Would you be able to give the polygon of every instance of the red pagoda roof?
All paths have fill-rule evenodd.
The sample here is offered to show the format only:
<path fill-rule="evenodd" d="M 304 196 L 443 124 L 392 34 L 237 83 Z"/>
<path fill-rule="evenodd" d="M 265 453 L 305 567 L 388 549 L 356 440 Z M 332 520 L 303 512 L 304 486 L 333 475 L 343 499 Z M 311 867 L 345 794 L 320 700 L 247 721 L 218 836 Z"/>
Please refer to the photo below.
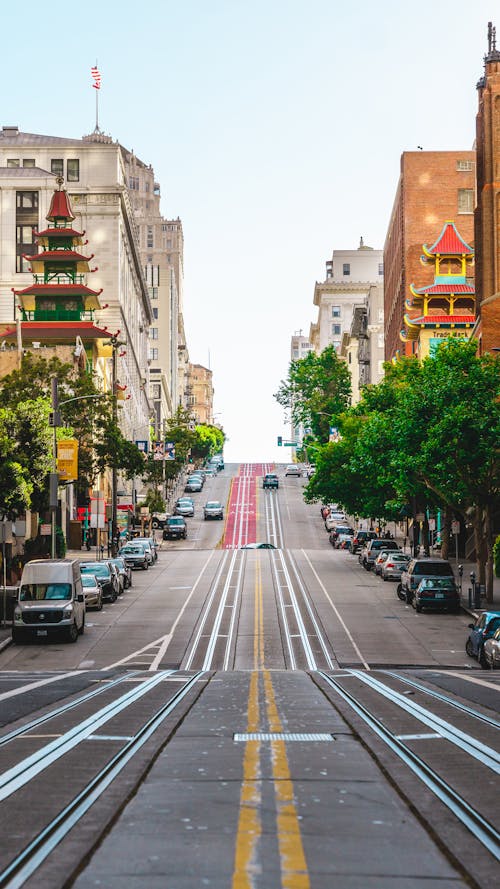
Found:
<path fill-rule="evenodd" d="M 56 250 L 52 251 L 42 251 L 36 254 L 31 255 L 23 254 L 23 256 L 26 260 L 34 262 L 47 261 L 66 261 L 70 260 L 75 262 L 80 261 L 88 262 L 92 260 L 94 254 L 88 257 L 71 250 Z"/>
<path fill-rule="evenodd" d="M 474 251 L 462 238 L 458 232 L 453 221 L 447 221 L 444 226 L 436 242 L 430 247 L 424 245 L 424 249 L 427 254 L 436 255 L 436 254 L 445 255 L 459 255 L 466 254 L 473 255 Z"/>
<path fill-rule="evenodd" d="M 103 288 L 98 291 L 95 291 L 83 285 L 77 284 L 49 284 L 35 284 L 22 290 L 15 290 L 13 287 L 12 290 L 16 296 L 31 295 L 37 296 L 58 295 L 63 294 L 99 296 L 102 292 Z"/>
<path fill-rule="evenodd" d="M 21 327 L 23 336 L 28 334 L 34 337 L 38 337 L 40 341 L 49 339 L 54 340 L 64 338 L 73 340 L 77 335 L 82 339 L 98 339 L 109 338 L 110 334 L 109 330 L 96 327 L 92 321 L 64 322 L 53 321 L 55 322 L 22 322 Z M 17 336 L 17 330 L 15 326 L 5 330 L 3 334 L 0 334 L 0 338 L 5 338 Z"/>
<path fill-rule="evenodd" d="M 72 211 L 68 193 L 64 190 L 56 190 L 53 194 L 49 211 L 46 217 L 46 219 L 53 222 L 57 219 L 65 218 L 72 221 L 75 217 Z"/>
<path fill-rule="evenodd" d="M 461 324 L 473 324 L 475 321 L 475 315 L 450 315 L 444 314 L 442 315 L 427 315 L 415 317 L 413 318 L 406 316 L 406 320 L 411 324 L 417 324 L 421 325 L 432 324 L 436 325 Z"/>
<path fill-rule="evenodd" d="M 422 288 L 412 288 L 414 293 L 418 294 L 445 295 L 452 294 L 456 295 L 458 294 L 475 295 L 475 289 L 474 285 L 454 283 L 450 282 L 449 284 L 435 283 Z"/>
<path fill-rule="evenodd" d="M 56 227 L 51 227 L 39 232 L 34 232 L 34 238 L 45 237 L 53 237 L 80 238 L 85 235 L 85 230 L 82 232 L 77 231 L 72 228 Z"/>

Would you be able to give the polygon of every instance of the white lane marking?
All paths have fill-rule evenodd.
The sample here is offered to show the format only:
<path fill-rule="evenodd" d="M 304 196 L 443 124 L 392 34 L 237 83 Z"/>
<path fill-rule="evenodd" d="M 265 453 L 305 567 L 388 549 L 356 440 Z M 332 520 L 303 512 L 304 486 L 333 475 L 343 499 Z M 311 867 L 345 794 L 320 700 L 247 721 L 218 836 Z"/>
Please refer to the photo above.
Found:
<path fill-rule="evenodd" d="M 0 701 L 22 694 L 63 679 L 70 678 L 77 675 L 81 675 L 85 670 L 77 670 L 68 673 L 56 675 L 49 678 L 30 683 L 20 688 L 13 689 L 7 692 L 0 694 Z"/>
<path fill-rule="evenodd" d="M 494 682 L 490 682 L 484 679 L 480 679 L 469 675 L 465 673 L 461 673 L 454 671 L 443 671 L 443 675 L 449 676 L 453 676 L 457 678 L 463 679 L 465 681 L 485 687 L 489 689 L 498 690 L 500 691 L 500 685 Z M 492 680 L 497 677 L 492 676 L 491 678 Z"/>
<path fill-rule="evenodd" d="M 325 596 L 328 600 L 336 616 L 343 628 L 352 645 L 365 669 L 369 671 L 370 667 L 363 657 L 363 656 L 359 648 L 355 642 L 351 633 L 333 602 L 328 592 L 313 566 L 307 554 L 304 550 L 301 550 Z"/>
<path fill-rule="evenodd" d="M 111 669 L 138 658 L 142 654 L 156 647 L 160 646 L 159 653 L 149 668 L 151 670 L 158 668 L 152 664 L 159 662 L 160 656 L 163 657 L 164 653 L 181 618 L 192 596 L 193 595 L 202 576 L 215 551 L 212 551 L 202 568 L 199 575 L 194 584 L 191 592 L 185 601 L 172 627 L 170 633 L 158 638 L 147 645 L 124 658 L 103 669 Z"/>
<path fill-rule="evenodd" d="M 215 552 L 216 551 L 212 550 L 193 586 L 191 591 L 172 626 L 170 633 L 165 636 L 160 646 L 158 653 L 152 662 L 149 668 L 150 671 L 157 669 L 159 664 L 164 656 L 178 624 L 184 613 L 189 603 L 191 598 L 194 594 L 201 579 L 207 567 Z"/>

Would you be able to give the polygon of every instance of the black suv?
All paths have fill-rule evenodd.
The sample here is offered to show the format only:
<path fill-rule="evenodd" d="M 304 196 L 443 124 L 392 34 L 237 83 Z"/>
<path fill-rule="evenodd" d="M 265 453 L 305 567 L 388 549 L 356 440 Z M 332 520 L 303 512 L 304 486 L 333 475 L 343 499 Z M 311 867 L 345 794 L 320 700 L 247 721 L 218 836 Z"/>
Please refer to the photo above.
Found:
<path fill-rule="evenodd" d="M 274 473 L 267 473 L 263 479 L 263 488 L 266 489 L 266 488 L 271 489 L 273 488 L 278 489 L 279 487 L 279 481 L 278 476 Z"/>
<path fill-rule="evenodd" d="M 101 588 L 103 600 L 115 601 L 118 595 L 118 591 L 114 572 L 105 560 L 97 561 L 81 562 L 80 567 L 81 573 L 94 574 Z"/>
<path fill-rule="evenodd" d="M 399 598 L 411 604 L 417 587 L 423 578 L 454 578 L 453 570 L 451 565 L 447 560 L 437 557 L 424 557 L 422 558 L 413 558 L 401 575 L 401 582 L 397 588 L 397 594 Z"/>
<path fill-rule="evenodd" d="M 168 518 L 165 524 L 163 532 L 163 540 L 172 539 L 179 539 L 181 538 L 186 539 L 187 535 L 187 527 L 185 519 L 181 516 L 176 515 Z"/>

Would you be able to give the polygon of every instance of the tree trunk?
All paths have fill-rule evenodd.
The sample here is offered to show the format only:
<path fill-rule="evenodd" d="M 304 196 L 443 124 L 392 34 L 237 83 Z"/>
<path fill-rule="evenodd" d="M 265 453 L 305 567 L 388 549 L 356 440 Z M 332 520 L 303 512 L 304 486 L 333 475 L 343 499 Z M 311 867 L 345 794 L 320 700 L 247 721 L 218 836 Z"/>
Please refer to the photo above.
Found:
<path fill-rule="evenodd" d="M 444 512 L 443 523 L 441 531 L 441 554 L 444 559 L 448 559 L 449 557 L 450 536 L 452 517 L 452 511 L 450 506 L 446 505 Z"/>
<path fill-rule="evenodd" d="M 494 543 L 492 529 L 492 512 L 490 504 L 487 504 L 484 511 L 484 543 L 486 551 L 486 601 L 491 604 L 493 600 L 494 566 L 494 560 L 493 547 Z"/>

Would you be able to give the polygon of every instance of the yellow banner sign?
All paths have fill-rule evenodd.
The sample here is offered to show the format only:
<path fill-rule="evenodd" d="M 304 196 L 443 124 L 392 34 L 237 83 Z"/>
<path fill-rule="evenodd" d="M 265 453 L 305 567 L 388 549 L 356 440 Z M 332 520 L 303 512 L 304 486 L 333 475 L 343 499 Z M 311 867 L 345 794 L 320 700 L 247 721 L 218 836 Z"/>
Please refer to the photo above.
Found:
<path fill-rule="evenodd" d="M 75 439 L 58 440 L 57 447 L 57 470 L 61 481 L 75 481 L 78 477 L 78 441 Z"/>

